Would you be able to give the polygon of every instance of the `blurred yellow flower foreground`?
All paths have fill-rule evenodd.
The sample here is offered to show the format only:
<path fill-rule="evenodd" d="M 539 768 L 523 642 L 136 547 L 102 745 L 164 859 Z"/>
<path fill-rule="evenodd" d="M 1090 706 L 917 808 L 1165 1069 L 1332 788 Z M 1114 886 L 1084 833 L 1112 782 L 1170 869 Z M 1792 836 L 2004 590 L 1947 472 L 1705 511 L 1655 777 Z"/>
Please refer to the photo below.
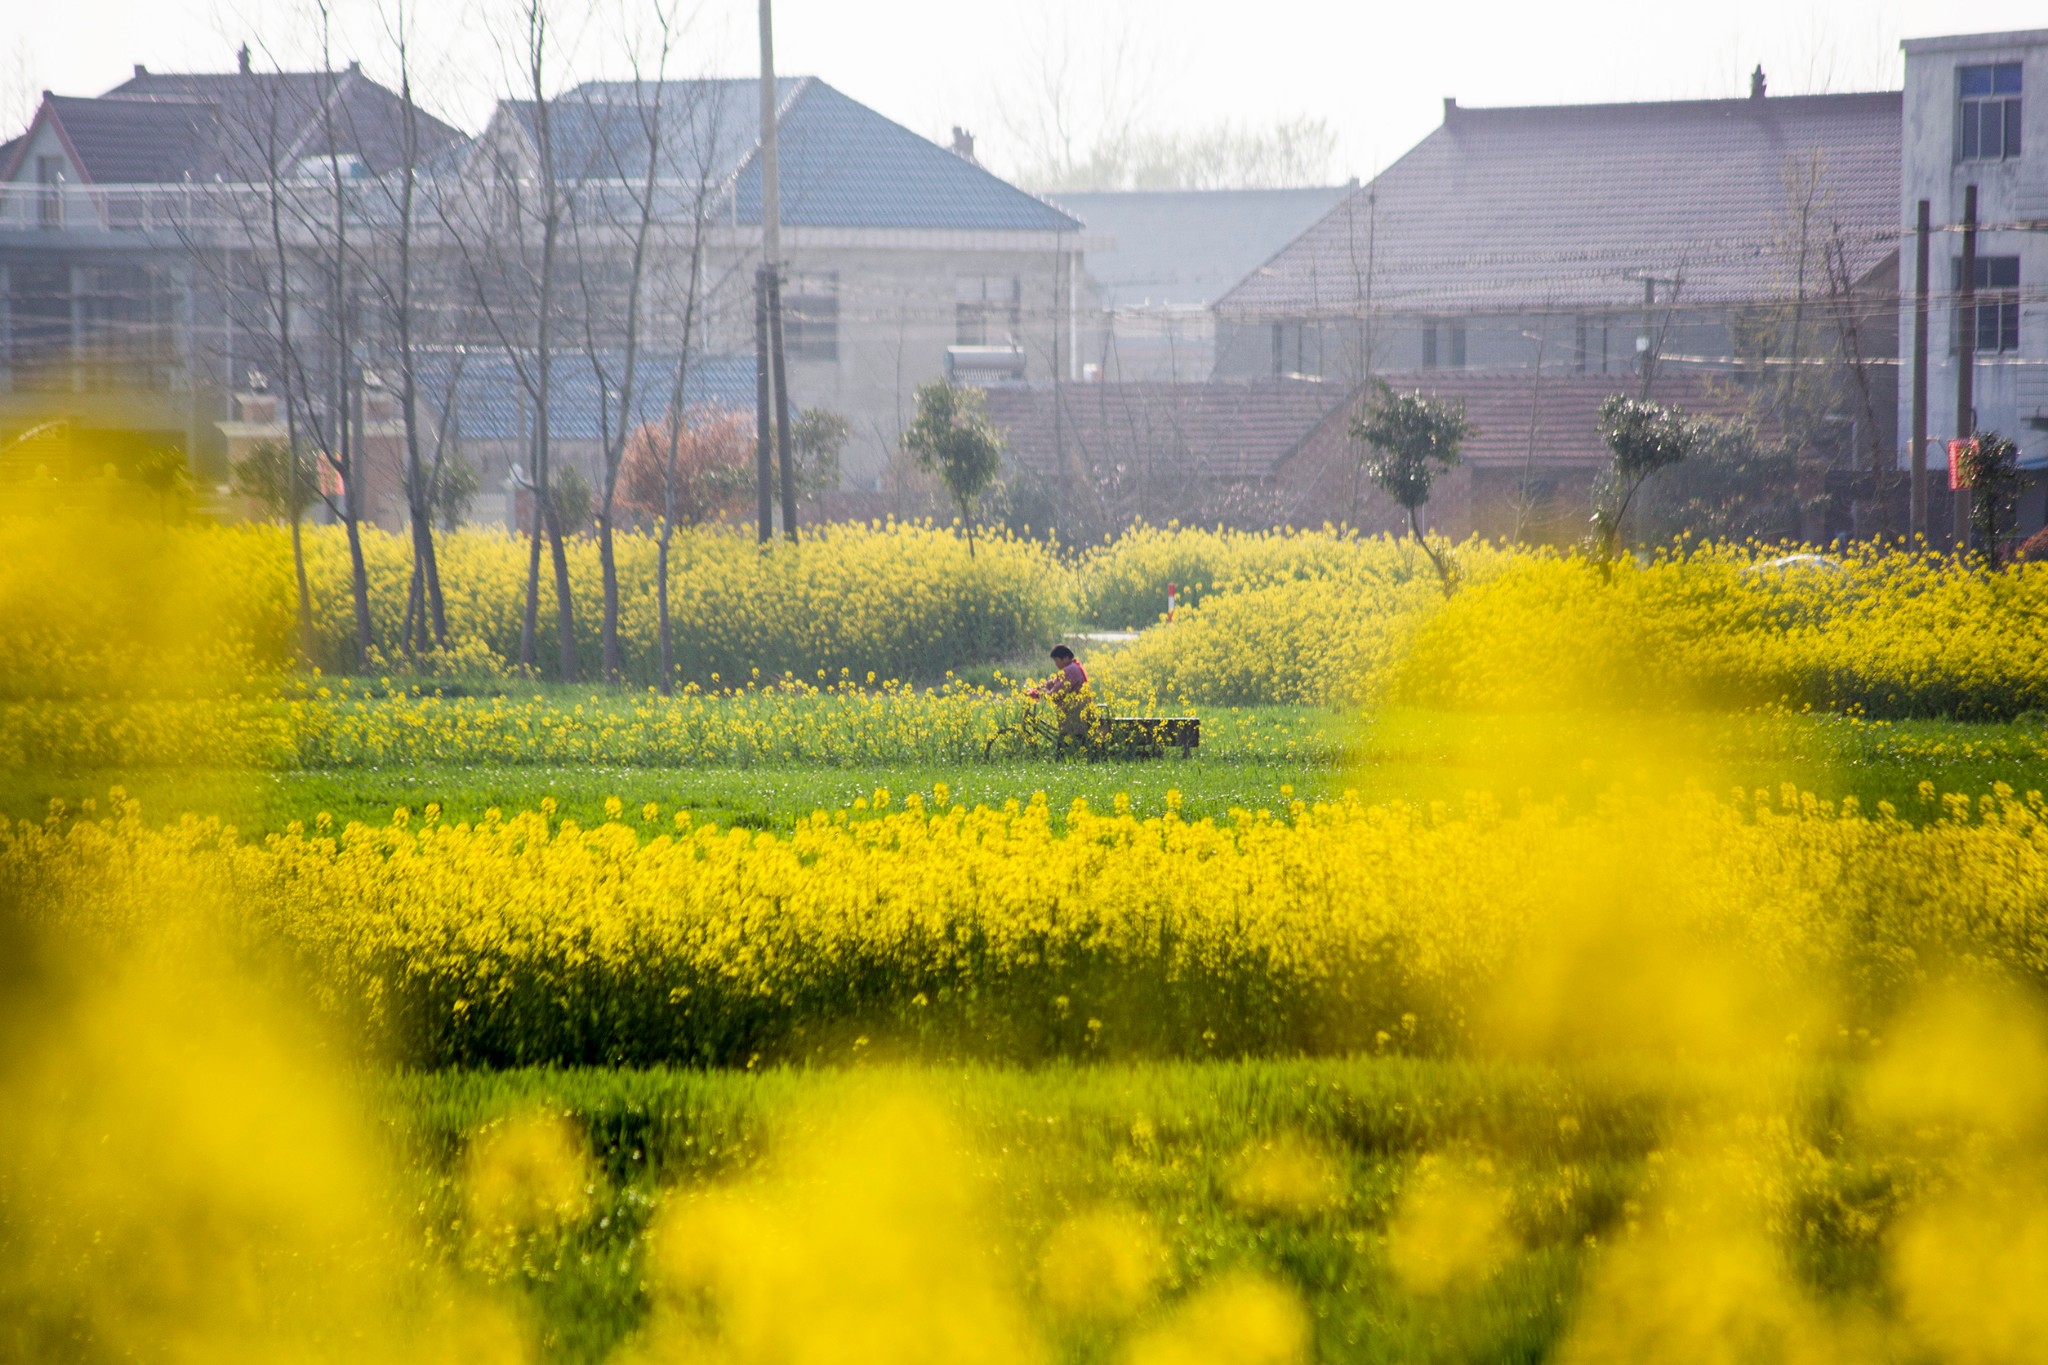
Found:
<path fill-rule="evenodd" d="M 1465 711 L 1626 705 L 1640 734 L 1664 704 L 1778 701 L 2008 716 L 2044 694 L 2035 569 L 2001 577 L 1919 556 L 1858 560 L 1858 589 L 1758 582 L 1751 552 L 1711 550 L 1600 575 L 1561 557 L 1473 553 L 1469 588 L 1446 607 L 1418 591 L 1393 542 L 1145 531 L 1069 564 L 1021 541 L 987 545 L 971 563 L 933 528 L 846 529 L 768 557 L 711 535 L 693 545 L 700 670 L 759 656 L 825 688 L 654 703 L 395 700 L 280 695 L 289 584 L 270 533 L 10 527 L 0 584 L 10 808 L 0 838 L 0 1360 L 327 1361 L 1292 1365 L 1356 1359 L 1847 1363 L 2032 1361 L 2048 1335 L 2048 801 L 2004 783 L 1893 805 L 1688 783 L 1711 766 L 1646 749 L 1629 783 L 1581 803 L 1516 795 L 1512 754 L 1484 770 L 1500 791 L 1454 804 L 1292 799 L 1207 820 L 1035 796 L 965 805 L 948 778 L 804 816 L 786 834 L 720 826 L 636 796 L 579 825 L 548 800 L 339 825 L 313 811 L 256 832 L 107 790 L 106 805 L 19 818 L 50 771 L 91 764 L 330 764 L 647 762 L 680 743 L 697 762 L 955 762 L 982 735 L 978 689 L 870 696 L 860 630 L 932 659 L 964 640 L 1009 644 L 1056 625 L 1071 602 L 1136 616 L 1163 567 L 1202 589 L 1200 604 L 1120 662 L 1137 695 L 1260 686 L 1255 670 L 1202 668 L 1230 640 L 1269 668 L 1310 642 L 1296 697 L 1395 696 Z M 463 603 L 471 664 L 502 666 L 507 546 L 450 540 L 488 590 Z M 1528 719 L 1526 751 L 1570 767 L 1597 713 L 1556 734 Z M 811 617 L 886 577 L 853 631 Z M 380 611 L 403 564 L 379 544 Z M 1030 784 L 1050 767 L 977 768 Z M 731 606 L 719 572 L 754 592 Z"/>

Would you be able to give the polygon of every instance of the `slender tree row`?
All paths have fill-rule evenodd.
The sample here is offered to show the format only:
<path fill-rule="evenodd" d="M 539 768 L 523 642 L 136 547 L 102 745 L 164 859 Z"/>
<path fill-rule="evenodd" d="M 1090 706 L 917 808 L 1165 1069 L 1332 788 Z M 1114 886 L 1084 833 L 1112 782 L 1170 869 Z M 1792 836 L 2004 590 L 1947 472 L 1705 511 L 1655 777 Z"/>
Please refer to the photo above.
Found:
<path fill-rule="evenodd" d="M 243 461 L 235 480 L 290 524 L 300 652 L 311 659 L 313 615 L 302 525 L 316 507 L 346 533 L 355 666 L 380 649 L 422 655 L 447 643 L 447 613 L 434 524 L 474 489 L 474 473 L 460 455 L 464 385 L 508 378 L 521 403 L 520 456 L 511 472 L 527 547 L 518 666 L 536 668 L 544 552 L 551 570 L 560 678 L 577 677 L 575 612 L 565 543 L 584 476 L 557 456 L 565 366 L 595 384 L 598 458 L 591 504 L 602 576 L 602 674 L 621 675 L 616 531 L 623 521 L 657 528 L 663 569 L 660 607 L 665 659 L 672 659 L 665 574 L 675 527 L 700 514 L 688 464 L 707 414 L 690 413 L 690 370 L 711 289 L 705 244 L 714 197 L 731 189 L 717 178 L 721 104 L 706 84 L 671 79 L 683 53 L 679 0 L 648 0 L 636 8 L 630 80 L 561 91 L 564 47 L 550 0 L 522 0 L 503 44 L 519 92 L 483 137 L 466 143 L 424 112 L 415 97 L 415 0 L 387 0 L 378 12 L 396 82 L 396 126 L 388 102 L 358 98 L 360 68 L 336 64 L 332 0 L 320 0 L 318 77 L 256 81 L 224 132 L 240 163 L 189 219 L 191 255 L 225 302 L 247 377 L 274 396 L 283 435 Z M 398 429 L 397 477 L 413 562 L 399 639 L 376 639 L 362 541 L 372 480 L 371 427 Z M 657 492 L 653 502 L 628 496 L 629 454 L 643 467 L 639 493 Z M 674 356 L 665 373 L 648 368 L 656 351 Z"/>

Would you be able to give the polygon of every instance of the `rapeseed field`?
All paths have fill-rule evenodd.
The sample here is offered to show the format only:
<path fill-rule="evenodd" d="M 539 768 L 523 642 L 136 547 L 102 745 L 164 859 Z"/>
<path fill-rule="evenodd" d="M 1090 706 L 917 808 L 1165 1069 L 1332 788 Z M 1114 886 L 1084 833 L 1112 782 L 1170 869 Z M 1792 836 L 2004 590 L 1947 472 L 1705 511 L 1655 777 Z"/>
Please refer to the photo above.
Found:
<path fill-rule="evenodd" d="M 58 775 L 85 799 L 0 823 L 0 1344 L 8 1359 L 862 1362 L 880 1359 L 1258 1365 L 1357 1360 L 2021 1361 L 2037 1353 L 2048 1249 L 2048 803 L 2027 776 L 2041 757 L 2043 577 L 1892 547 L 1789 562 L 1765 547 L 1679 546 L 1602 572 L 1563 554 L 1470 545 L 1448 602 L 1414 545 L 1333 531 L 1264 536 L 1150 527 L 1081 552 L 905 525 L 843 528 L 764 553 L 717 529 L 691 541 L 674 584 L 692 642 L 673 697 L 648 691 L 646 622 L 633 616 L 629 686 L 545 685 L 512 669 L 517 556 L 504 536 L 448 538 L 455 641 L 445 657 L 347 660 L 338 538 L 313 535 L 320 673 L 295 658 L 290 561 L 277 531 L 0 520 L 0 752 L 15 786 Z M 1205 752 L 1143 768 L 1056 802 L 1051 757 L 978 756 L 1021 705 L 1010 678 L 1077 625 L 1145 629 L 1089 655 L 1106 706 L 1202 715 Z M 485 773 L 512 798 L 457 812 L 429 802 L 339 821 L 317 806 L 244 830 L 227 788 L 380 781 L 422 768 Z M 794 772 L 854 773 L 849 795 L 755 829 L 692 808 L 690 775 L 714 765 L 765 787 Z M 404 608 L 403 543 L 370 537 L 380 641 Z M 516 773 L 592 772 L 577 814 Z M 1243 801 L 1186 798 L 1224 768 L 1257 774 Z M 1835 763 L 1882 763 L 1885 783 L 1805 784 Z M 108 780 L 124 768 L 152 774 L 147 802 Z M 1185 590 L 1169 626 L 1159 579 Z"/>

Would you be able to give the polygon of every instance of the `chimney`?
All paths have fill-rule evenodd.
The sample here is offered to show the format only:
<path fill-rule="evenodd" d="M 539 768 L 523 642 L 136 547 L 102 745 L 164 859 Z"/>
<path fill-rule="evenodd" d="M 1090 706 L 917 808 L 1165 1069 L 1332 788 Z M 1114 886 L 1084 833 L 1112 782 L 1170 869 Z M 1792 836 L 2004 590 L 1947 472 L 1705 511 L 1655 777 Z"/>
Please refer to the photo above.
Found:
<path fill-rule="evenodd" d="M 1763 69 L 1759 63 L 1752 74 L 1750 80 L 1750 88 L 1749 99 L 1754 100 L 1763 100 L 1766 96 L 1766 77 Z"/>
<path fill-rule="evenodd" d="M 1449 124 L 1456 113 L 1458 108 L 1456 97 L 1444 97 L 1443 102 L 1443 120 L 1445 124 Z"/>
<path fill-rule="evenodd" d="M 237 61 L 239 74 L 247 75 L 252 73 L 252 59 L 250 46 L 245 42 L 239 48 L 237 52 Z"/>
<path fill-rule="evenodd" d="M 962 127 L 955 125 L 952 129 L 952 135 L 950 149 L 954 154 L 970 162 L 976 162 L 974 140 L 974 135 Z"/>
<path fill-rule="evenodd" d="M 133 66 L 133 77 L 140 78 L 148 75 L 146 65 L 136 62 Z"/>

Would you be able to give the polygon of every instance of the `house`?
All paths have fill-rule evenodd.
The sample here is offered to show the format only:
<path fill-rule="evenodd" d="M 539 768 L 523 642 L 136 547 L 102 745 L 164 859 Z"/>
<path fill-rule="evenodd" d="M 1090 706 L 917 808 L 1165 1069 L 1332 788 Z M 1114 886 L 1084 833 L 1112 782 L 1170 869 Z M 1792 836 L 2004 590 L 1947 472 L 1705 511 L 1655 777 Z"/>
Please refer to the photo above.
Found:
<path fill-rule="evenodd" d="M 1073 368 L 1069 291 L 1082 251 L 1078 219 L 990 174 L 969 157 L 930 142 L 812 76 L 778 80 L 779 223 L 784 260 L 782 294 L 792 407 L 825 407 L 848 419 L 854 432 L 840 464 L 848 490 L 877 494 L 912 413 L 915 385 L 942 374 L 1029 381 Z M 750 373 L 754 341 L 754 275 L 760 259 L 761 183 L 758 83 L 748 79 L 653 83 L 589 82 L 550 102 L 545 128 L 533 101 L 502 101 L 461 173 L 477 180 L 540 165 L 542 145 L 550 146 L 557 177 L 583 195 L 632 195 L 645 180 L 647 127 L 660 127 L 656 268 L 646 276 L 646 344 L 673 352 L 680 342 L 689 236 L 701 192 L 707 225 L 694 346 L 708 356 L 744 356 Z M 615 285 L 629 249 L 616 220 L 594 251 L 612 260 Z"/>
<path fill-rule="evenodd" d="M 1347 424 L 1375 379 L 1464 401 L 1478 429 L 1461 468 L 1442 480 L 1430 516 L 1441 531 L 1570 540 L 1581 535 L 1593 478 L 1608 456 L 1595 431 L 1600 402 L 1614 393 L 1642 395 L 1715 414 L 1751 416 L 1801 449 L 1838 497 L 1814 500 L 1813 535 L 1879 530 L 1895 489 L 1897 214 L 1901 142 L 1899 93 L 1771 98 L 1759 71 L 1748 99 L 1491 109 L 1445 104 L 1443 124 L 1375 180 L 1343 193 L 1310 225 L 1223 291 L 1214 304 L 1214 393 L 1166 395 L 1133 385 L 1080 386 L 1060 407 L 1062 447 L 1131 447 L 1137 467 L 1161 471 L 1184 448 L 1187 483 L 1212 485 L 1226 467 L 1249 484 L 1229 505 L 1245 519 L 1392 527 L 1391 511 L 1359 482 Z M 1251 448 L 1190 414 L 1238 408 L 1259 387 L 1311 383 L 1324 395 L 1320 413 L 1295 410 L 1285 430 Z M 993 405 L 1043 446 L 1052 399 L 991 395 Z M 1068 200 L 1095 233 L 1103 218 Z M 1089 271 L 1103 272 L 1103 250 L 1092 249 Z"/>
<path fill-rule="evenodd" d="M 1658 363 L 1734 365 L 1742 312 L 1829 293 L 1821 255 L 1839 245 L 1853 289 L 1889 292 L 1896 267 L 1901 97 L 1898 92 L 1768 98 L 1760 71 L 1748 99 L 1470 109 L 1447 99 L 1440 127 L 1239 283 L 1218 302 L 1219 376 L 1298 373 L 1353 377 L 1383 371 L 1564 367 L 1579 373 L 1634 374 L 1646 354 Z"/>
<path fill-rule="evenodd" d="M 339 169 L 350 181 L 388 173 L 403 147 L 403 102 L 356 67 L 324 72 L 255 72 L 244 48 L 238 70 L 228 73 L 153 73 L 138 64 L 131 79 L 96 98 L 45 95 L 27 131 L 0 148 L 0 446 L 20 431 L 55 422 L 78 434 L 82 459 L 126 446 L 168 445 L 182 449 L 209 482 L 225 478 L 225 442 L 216 424 L 233 416 L 230 396 L 252 369 L 274 369 L 275 348 L 262 338 L 234 284 L 254 250 L 247 192 L 267 181 L 316 179 Z M 428 154 L 446 147 L 460 134 L 423 111 L 414 125 L 417 143 Z"/>
<path fill-rule="evenodd" d="M 1441 125 L 1379 176 L 1351 191 L 1222 294 L 1213 306 L 1218 381 L 1317 377 L 1348 393 L 1377 378 L 1460 396 L 1487 412 L 1466 473 L 1451 477 L 1436 512 L 1446 529 L 1528 528 L 1533 486 L 1582 505 L 1591 468 L 1606 459 L 1592 431 L 1599 400 L 1618 391 L 1756 417 L 1795 444 L 1838 490 L 1812 534 L 1865 533 L 1889 524 L 1897 482 L 1898 232 L 1902 96 L 1897 92 L 1772 98 L 1760 70 L 1746 99 L 1472 109 L 1446 99 Z M 1304 472 L 1329 442 L 1306 439 L 1280 485 L 1320 489 L 1301 504 L 1311 517 L 1334 504 L 1369 521 L 1363 502 Z M 1519 440 L 1517 458 L 1490 444 L 1530 425 L 1529 412 L 1504 423 L 1492 416 L 1518 392 L 1539 427 L 1572 434 L 1565 442 Z M 1580 511 L 1545 535 L 1575 538 Z"/>
<path fill-rule="evenodd" d="M 1059 192 L 1054 201 L 1085 225 L 1087 258 L 1081 276 L 1076 349 L 1083 377 L 1097 375 L 1109 382 L 1188 382 L 1208 379 L 1216 365 L 1214 304 L 1239 281 L 1318 220 L 1356 186 L 1263 189 L 1161 190 Z"/>
<path fill-rule="evenodd" d="M 2048 97 L 2048 80 L 2048 30 L 1906 40 L 1903 159 L 1899 230 L 1912 249 L 1921 202 L 1929 207 L 1928 464 L 1937 471 L 1947 468 L 1947 441 L 1971 427 L 1958 416 L 1964 202 L 1969 187 L 1977 192 L 1973 392 L 1975 429 L 1997 431 L 2019 443 L 2023 468 L 2048 469 L 2048 313 L 2038 302 L 2048 269 Z M 2019 528 L 2024 533 L 2040 529 L 2048 512 L 2048 491 L 2037 474 L 2021 500 Z M 1916 279 L 1910 264 L 1898 307 L 1905 361 L 1912 365 Z M 1898 421 L 1910 444 L 1912 390 L 1910 382 L 1899 386 Z"/>

